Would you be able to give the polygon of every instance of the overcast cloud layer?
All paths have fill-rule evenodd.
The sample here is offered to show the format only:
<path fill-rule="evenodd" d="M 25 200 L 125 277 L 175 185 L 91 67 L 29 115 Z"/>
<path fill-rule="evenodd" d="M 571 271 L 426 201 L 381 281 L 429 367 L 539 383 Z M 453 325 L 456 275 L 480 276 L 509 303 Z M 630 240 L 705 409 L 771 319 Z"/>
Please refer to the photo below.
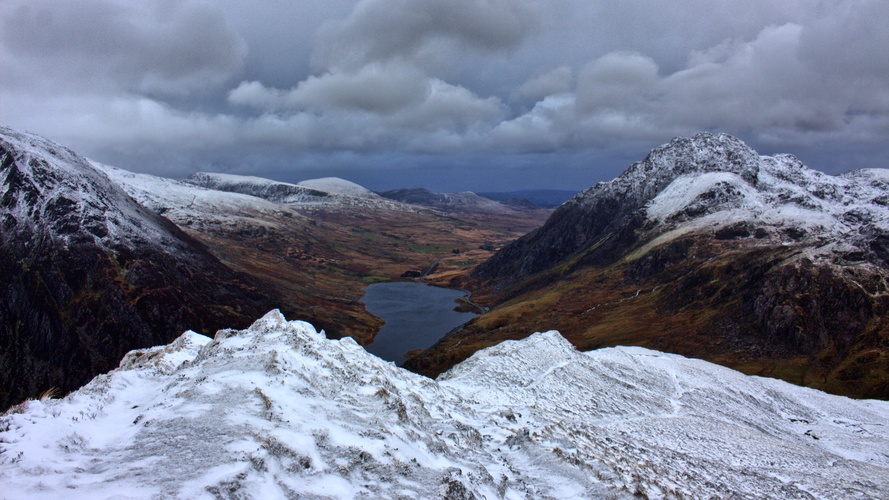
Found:
<path fill-rule="evenodd" d="M 813 167 L 832 173 L 865 167 L 889 167 L 889 3 L 883 0 L 815 1 L 730 1 L 706 0 L 621 2 L 576 0 L 379 0 L 307 2 L 64 0 L 4 0 L 0 7 L 0 123 L 43 134 L 101 161 L 133 170 L 178 177 L 200 170 L 250 174 L 292 181 L 328 175 L 343 176 L 374 189 L 423 186 L 438 190 L 503 190 L 534 187 L 580 189 L 613 176 L 671 137 L 707 130 L 731 132 L 763 153 L 790 152 Z"/>

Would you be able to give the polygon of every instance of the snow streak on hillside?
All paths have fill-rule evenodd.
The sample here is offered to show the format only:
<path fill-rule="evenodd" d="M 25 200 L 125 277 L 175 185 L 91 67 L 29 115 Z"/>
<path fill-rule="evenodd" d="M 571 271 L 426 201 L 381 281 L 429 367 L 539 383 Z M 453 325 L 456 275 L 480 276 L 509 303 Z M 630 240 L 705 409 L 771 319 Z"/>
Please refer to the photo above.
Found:
<path fill-rule="evenodd" d="M 809 498 L 881 497 L 889 493 L 889 402 L 849 400 L 769 379 L 750 377 L 708 363 L 638 348 L 614 348 L 580 354 L 554 331 L 483 350 L 435 381 L 402 370 L 367 353 L 350 339 L 328 341 L 308 323 L 288 322 L 274 310 L 245 331 L 222 330 L 213 341 L 188 331 L 170 345 L 130 353 L 118 368 L 62 400 L 30 403 L 0 418 L 0 479 L 5 497 L 103 497 L 124 494 L 130 497 L 307 497 L 466 498 L 628 497 L 640 493 L 650 496 Z"/>

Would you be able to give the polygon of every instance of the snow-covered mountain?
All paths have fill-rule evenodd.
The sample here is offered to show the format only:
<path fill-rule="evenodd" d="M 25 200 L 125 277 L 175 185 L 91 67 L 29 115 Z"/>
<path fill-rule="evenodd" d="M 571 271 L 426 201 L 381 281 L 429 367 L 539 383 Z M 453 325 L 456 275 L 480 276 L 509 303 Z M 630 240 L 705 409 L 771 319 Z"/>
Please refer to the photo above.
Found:
<path fill-rule="evenodd" d="M 751 377 L 705 362 L 638 348 L 615 348 L 579 353 L 556 332 L 538 333 L 523 341 L 508 342 L 479 352 L 435 381 L 404 371 L 367 353 L 350 339 L 327 340 L 308 323 L 288 322 L 274 310 L 245 331 L 223 330 L 212 340 L 188 331 L 170 345 L 130 352 L 119 368 L 61 400 L 30 401 L 0 417 L 0 480 L 5 498 L 61 497 L 290 498 L 629 498 L 640 495 L 650 498 L 880 498 L 889 493 L 889 402 L 855 401 L 769 379 Z"/>
<path fill-rule="evenodd" d="M 204 187 L 187 180 L 181 181 L 140 173 L 135 173 L 114 167 L 93 162 L 93 166 L 106 173 L 108 177 L 141 204 L 168 218 L 180 226 L 201 227 L 209 224 L 233 226 L 242 222 L 255 224 L 284 216 L 288 218 L 298 217 L 298 213 L 281 201 L 285 199 L 293 199 L 291 195 L 283 194 L 280 190 L 270 189 L 265 197 L 259 193 L 253 194 L 243 193 L 235 189 L 223 189 L 227 186 Z M 233 185 L 243 187 L 244 183 L 238 183 Z M 217 174 L 207 174 L 210 179 Z M 275 192 L 283 196 L 278 197 Z"/>
<path fill-rule="evenodd" d="M 307 212 L 318 209 L 329 210 L 363 208 L 406 211 L 413 210 L 410 206 L 388 200 L 353 182 L 334 177 L 307 180 L 294 184 L 276 181 L 259 177 L 212 173 L 196 173 L 183 180 L 184 184 L 198 186 L 214 190 L 245 194 L 261 198 Z"/>
<path fill-rule="evenodd" d="M 833 177 L 807 168 L 791 155 L 762 156 L 735 137 L 707 133 L 676 139 L 654 150 L 615 179 L 589 188 L 559 207 L 542 227 L 511 243 L 473 271 L 475 298 L 495 307 L 407 363 L 410 368 L 434 376 L 478 349 L 504 339 L 522 338 L 545 325 L 559 330 L 576 345 L 585 349 L 617 345 L 639 345 L 718 362 L 750 373 L 768 375 L 852 397 L 889 398 L 889 179 L 889 171 L 871 168 Z"/>
<path fill-rule="evenodd" d="M 605 260 L 619 258 L 621 250 L 643 240 L 655 246 L 690 233 L 726 229 L 744 237 L 755 235 L 761 244 L 791 243 L 809 246 L 805 255 L 839 262 L 866 258 L 889 263 L 889 169 L 860 170 L 839 176 L 831 176 L 809 169 L 791 155 L 761 156 L 741 141 L 726 134 L 701 133 L 691 138 L 678 138 L 652 151 L 643 161 L 635 163 L 614 180 L 597 184 L 581 192 L 558 209 L 544 227 L 511 245 L 477 270 L 478 277 L 518 279 L 546 269 L 576 253 L 593 246 L 601 247 L 598 255 Z"/>
<path fill-rule="evenodd" d="M 136 202 L 106 176 L 92 167 L 89 162 L 72 151 L 38 136 L 0 127 L 0 147 L 3 155 L 0 215 L 4 231 L 3 238 L 6 245 L 36 245 L 43 241 L 67 244 L 79 242 L 92 243 L 103 248 L 148 244 L 181 246 L 174 226 Z M 30 237 L 27 242 L 19 235 L 26 231 Z"/>
<path fill-rule="evenodd" d="M 115 367 L 122 355 L 132 349 L 170 341 L 188 325 L 209 333 L 224 325 L 244 324 L 275 303 L 217 260 L 204 247 L 165 218 L 138 203 L 99 169 L 73 151 L 35 135 L 0 127 L 0 347 L 0 409 L 51 388 L 68 391 L 83 385 L 95 375 Z"/>

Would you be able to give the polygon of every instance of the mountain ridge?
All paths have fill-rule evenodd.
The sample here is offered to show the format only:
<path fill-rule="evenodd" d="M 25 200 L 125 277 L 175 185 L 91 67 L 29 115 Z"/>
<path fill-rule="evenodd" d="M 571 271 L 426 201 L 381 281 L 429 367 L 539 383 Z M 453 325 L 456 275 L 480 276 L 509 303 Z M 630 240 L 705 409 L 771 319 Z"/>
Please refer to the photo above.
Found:
<path fill-rule="evenodd" d="M 889 415 L 889 402 L 856 401 L 770 379 L 746 376 L 710 363 L 635 347 L 621 347 L 580 353 L 553 330 L 483 350 L 434 381 L 402 370 L 367 353 L 350 339 L 328 340 L 308 323 L 288 320 L 274 310 L 243 330 L 221 330 L 212 340 L 188 331 L 171 344 L 128 353 L 119 368 L 61 400 L 31 401 L 0 416 L 0 476 L 10 499 L 36 494 L 105 496 L 125 490 L 135 497 L 223 495 L 246 497 L 293 496 L 499 498 L 609 498 L 740 495 L 751 498 L 867 497 L 889 489 L 886 434 L 880 431 Z"/>
<path fill-rule="evenodd" d="M 320 198 L 328 197 L 329 193 L 294 184 L 278 182 L 258 177 L 199 172 L 185 178 L 182 182 L 214 190 L 238 193 L 254 196 L 278 203 L 297 203 L 313 201 Z"/>

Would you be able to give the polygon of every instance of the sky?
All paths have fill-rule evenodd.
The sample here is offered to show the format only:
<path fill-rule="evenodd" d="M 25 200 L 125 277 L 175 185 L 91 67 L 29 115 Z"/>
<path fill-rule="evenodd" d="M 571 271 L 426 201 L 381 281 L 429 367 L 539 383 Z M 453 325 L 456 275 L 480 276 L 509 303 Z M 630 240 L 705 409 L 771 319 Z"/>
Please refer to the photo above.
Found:
<path fill-rule="evenodd" d="M 4 0 L 0 5 L 0 124 L 41 134 L 93 159 L 133 171 L 180 178 L 199 170 L 254 175 L 290 182 L 337 175 L 376 190 L 421 186 L 437 191 L 502 191 L 535 188 L 579 190 L 613 177 L 671 138 L 709 130 L 734 134 L 762 154 L 793 153 L 810 167 L 835 175 L 856 168 L 889 167 L 889 5 L 887 0 L 649 0 L 627 1 L 563 0 L 383 0 L 249 1 L 141 0 Z"/>

